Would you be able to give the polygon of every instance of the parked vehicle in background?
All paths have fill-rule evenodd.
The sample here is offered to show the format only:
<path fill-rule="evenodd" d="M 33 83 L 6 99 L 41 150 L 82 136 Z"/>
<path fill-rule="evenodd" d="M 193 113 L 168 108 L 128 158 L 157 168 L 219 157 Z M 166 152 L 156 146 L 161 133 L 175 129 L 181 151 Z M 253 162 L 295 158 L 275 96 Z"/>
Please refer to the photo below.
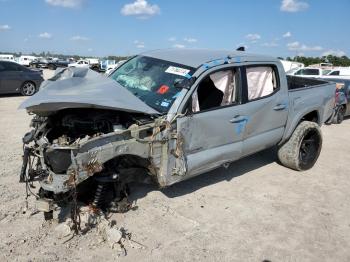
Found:
<path fill-rule="evenodd" d="M 349 116 L 350 114 L 350 77 L 349 79 L 339 78 L 322 78 L 327 81 L 331 81 L 336 83 L 335 105 L 335 107 L 332 122 L 336 124 L 341 124 L 345 116 Z"/>
<path fill-rule="evenodd" d="M 26 66 L 30 66 L 30 63 L 38 59 L 36 58 L 38 57 L 32 56 L 24 56 L 26 55 L 22 56 L 19 57 L 17 62 L 21 65 Z"/>
<path fill-rule="evenodd" d="M 47 66 L 49 69 L 54 70 L 58 68 L 64 67 L 68 67 L 69 63 L 69 61 L 63 60 L 57 59 L 59 60 L 49 60 Z"/>
<path fill-rule="evenodd" d="M 330 71 L 327 75 L 332 76 L 350 76 L 350 67 L 343 67 L 341 68 L 335 68 Z"/>
<path fill-rule="evenodd" d="M 9 54 L 0 54 L 0 61 L 10 61 L 14 62 L 15 61 L 15 57 L 13 55 Z"/>
<path fill-rule="evenodd" d="M 55 60 L 49 59 L 39 59 L 30 63 L 30 67 L 39 68 L 47 68 L 53 70 L 54 70 L 61 67 L 66 67 L 69 65 L 69 61 L 64 60 L 60 60 L 56 59 Z"/>
<path fill-rule="evenodd" d="M 100 63 L 99 59 L 93 58 L 89 58 L 85 59 L 87 60 L 89 64 L 89 68 L 95 71 L 100 72 L 101 70 Z"/>
<path fill-rule="evenodd" d="M 39 58 L 35 60 L 30 63 L 29 66 L 35 68 L 47 68 L 48 63 L 48 59 L 44 58 Z"/>
<path fill-rule="evenodd" d="M 298 70 L 298 69 L 303 68 L 306 66 L 302 63 L 291 61 L 284 60 L 280 60 L 280 61 L 282 64 L 284 69 L 287 74 L 292 74 Z"/>
<path fill-rule="evenodd" d="M 116 61 L 114 60 L 102 60 L 104 61 L 100 61 L 100 71 L 102 72 L 106 72 L 106 71 L 110 66 L 114 66 L 116 63 Z"/>
<path fill-rule="evenodd" d="M 24 155 L 20 182 L 40 181 L 40 210 L 45 212 L 45 218 L 52 218 L 53 203 L 59 204 L 69 199 L 80 185 L 87 192 L 103 192 L 110 189 L 114 198 L 121 199 L 127 184 L 133 181 L 148 183 L 153 181 L 163 188 L 201 174 L 262 150 L 278 145 L 278 158 L 284 166 L 300 171 L 310 169 L 318 159 L 322 145 L 322 137 L 320 127 L 332 114 L 334 103 L 335 84 L 315 79 L 286 76 L 282 64 L 275 58 L 248 54 L 244 52 L 174 49 L 142 53 L 119 66 L 108 78 L 87 69 L 66 68 L 64 77 L 57 76 L 37 95 L 25 101 L 20 107 L 35 115 L 32 122 L 33 130 L 24 136 Z M 97 193 L 99 198 L 91 204 L 96 207 L 108 207 L 109 200 Z M 72 79 L 66 78 L 70 70 Z"/>
<path fill-rule="evenodd" d="M 325 69 L 309 67 L 304 67 L 306 68 L 302 68 L 294 72 L 288 73 L 290 75 L 298 76 L 300 77 L 317 78 L 328 74 L 331 70 L 329 69 Z"/>
<path fill-rule="evenodd" d="M 41 71 L 29 69 L 25 67 L 14 62 L 4 61 L 0 61 L 0 94 L 20 93 L 26 96 L 30 96 L 36 93 L 39 89 L 40 84 L 43 82 L 42 72 Z"/>
<path fill-rule="evenodd" d="M 126 60 L 122 60 L 118 61 L 116 64 L 112 65 L 109 65 L 105 73 L 106 76 L 107 74 L 107 76 L 111 74 L 114 70 L 123 64 Z"/>
<path fill-rule="evenodd" d="M 89 68 L 89 66 L 90 66 L 88 61 L 86 60 L 78 60 L 77 62 L 68 64 L 68 67 L 74 67 L 85 68 Z"/>

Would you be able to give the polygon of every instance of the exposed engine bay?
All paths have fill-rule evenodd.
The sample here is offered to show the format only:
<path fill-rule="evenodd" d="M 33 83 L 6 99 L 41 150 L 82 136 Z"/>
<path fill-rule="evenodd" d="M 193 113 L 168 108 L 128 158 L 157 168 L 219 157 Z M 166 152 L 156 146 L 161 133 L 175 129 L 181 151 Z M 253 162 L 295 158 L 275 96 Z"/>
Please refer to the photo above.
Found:
<path fill-rule="evenodd" d="M 31 121 L 32 130 L 23 137 L 24 148 L 23 164 L 19 180 L 26 183 L 27 193 L 31 192 L 39 199 L 38 209 L 44 212 L 45 218 L 51 219 L 54 204 L 60 206 L 72 202 L 75 196 L 96 208 L 107 209 L 111 211 L 123 211 L 123 208 L 117 206 L 116 202 L 128 196 L 128 183 L 133 182 L 152 183 L 155 173 L 149 158 L 149 146 L 147 142 L 154 134 L 154 119 L 149 115 L 111 110 L 82 108 L 80 109 L 65 109 L 46 117 L 36 116 Z M 136 146 L 142 151 L 138 156 L 134 154 L 127 155 L 125 148 Z M 114 154 L 108 151 L 104 153 L 103 147 L 109 148 L 114 142 L 121 145 L 113 148 Z M 36 180 L 40 183 L 39 193 L 32 192 Z"/>

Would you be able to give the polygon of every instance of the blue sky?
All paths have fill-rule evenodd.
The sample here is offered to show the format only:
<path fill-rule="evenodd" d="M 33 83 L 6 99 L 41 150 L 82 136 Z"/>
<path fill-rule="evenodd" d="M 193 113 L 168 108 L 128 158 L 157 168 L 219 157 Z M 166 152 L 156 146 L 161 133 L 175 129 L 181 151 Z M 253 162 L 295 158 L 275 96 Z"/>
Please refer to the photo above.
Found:
<path fill-rule="evenodd" d="M 240 45 L 246 45 L 248 51 L 276 56 L 293 56 L 297 55 L 316 56 L 327 54 L 350 55 L 350 0 L 231 0 L 102 0 L 0 0 L 0 52 L 20 51 L 25 53 L 47 51 L 68 54 L 103 56 L 110 55 L 128 55 L 159 48 L 204 48 L 233 50 Z"/>

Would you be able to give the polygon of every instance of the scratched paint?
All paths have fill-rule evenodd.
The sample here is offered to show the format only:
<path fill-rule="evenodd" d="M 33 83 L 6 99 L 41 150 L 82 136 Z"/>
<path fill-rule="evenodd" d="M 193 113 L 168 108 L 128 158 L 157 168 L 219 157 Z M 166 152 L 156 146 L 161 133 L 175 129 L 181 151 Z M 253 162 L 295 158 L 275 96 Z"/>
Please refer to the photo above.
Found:
<path fill-rule="evenodd" d="M 249 120 L 248 116 L 247 118 L 246 116 L 241 122 L 237 123 L 236 128 L 235 130 L 237 135 L 241 134 Z"/>

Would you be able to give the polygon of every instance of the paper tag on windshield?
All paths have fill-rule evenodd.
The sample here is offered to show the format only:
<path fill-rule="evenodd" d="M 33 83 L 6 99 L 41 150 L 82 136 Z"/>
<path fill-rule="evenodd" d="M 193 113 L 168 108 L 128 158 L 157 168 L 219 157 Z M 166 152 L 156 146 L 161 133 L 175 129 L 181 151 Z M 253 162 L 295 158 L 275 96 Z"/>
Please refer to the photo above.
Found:
<path fill-rule="evenodd" d="M 186 76 L 190 71 L 190 70 L 178 67 L 170 66 L 169 66 L 165 72 L 168 73 L 169 73 L 182 76 Z"/>

